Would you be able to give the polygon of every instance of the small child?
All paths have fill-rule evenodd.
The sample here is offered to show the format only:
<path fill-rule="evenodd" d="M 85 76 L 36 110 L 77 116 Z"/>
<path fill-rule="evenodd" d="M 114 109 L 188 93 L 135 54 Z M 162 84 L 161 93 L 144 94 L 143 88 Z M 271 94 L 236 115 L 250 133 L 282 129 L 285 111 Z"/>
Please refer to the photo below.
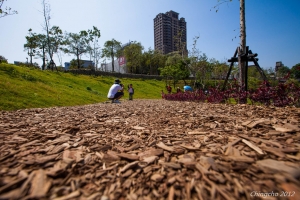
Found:
<path fill-rule="evenodd" d="M 133 88 L 131 83 L 128 87 L 129 99 L 129 100 L 133 100 L 134 88 Z"/>

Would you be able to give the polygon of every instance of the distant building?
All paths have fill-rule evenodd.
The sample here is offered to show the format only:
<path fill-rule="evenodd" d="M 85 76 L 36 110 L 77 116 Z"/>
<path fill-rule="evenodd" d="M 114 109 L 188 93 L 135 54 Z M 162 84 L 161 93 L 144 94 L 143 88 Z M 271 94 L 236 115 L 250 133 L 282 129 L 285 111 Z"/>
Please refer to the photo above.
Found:
<path fill-rule="evenodd" d="M 277 61 L 279 62 L 276 62 L 275 68 L 275 72 L 277 72 L 280 68 L 284 66 L 284 65 L 281 61 Z"/>
<path fill-rule="evenodd" d="M 177 18 L 179 17 L 179 13 L 175 12 L 171 10 L 171 11 L 165 13 L 161 13 L 157 15 L 154 19 L 154 44 L 155 50 L 160 50 L 163 54 L 167 54 L 171 52 L 178 51 L 178 46 L 180 41 L 183 46 L 184 44 L 184 49 L 187 53 L 187 28 L 185 18 Z M 178 38 L 179 40 L 179 35 L 177 34 L 181 34 L 180 39 L 179 41 Z M 177 35 L 178 39 L 176 40 L 175 38 Z"/>
<path fill-rule="evenodd" d="M 125 56 L 123 55 L 114 60 L 114 72 L 123 73 L 127 73 L 126 62 L 127 62 Z M 108 62 L 110 63 L 101 63 L 101 66 L 99 70 L 102 71 L 108 72 L 112 72 L 112 62 Z M 121 50 L 124 50 L 124 48 L 132 44 L 132 43 L 130 40 L 129 42 L 124 44 L 121 46 Z"/>
<path fill-rule="evenodd" d="M 114 72 L 122 73 L 126 73 L 127 72 L 126 67 L 126 62 L 125 57 L 121 57 L 115 60 L 114 61 Z M 99 70 L 102 71 L 108 72 L 112 72 L 112 62 L 108 63 L 102 63 L 101 66 Z"/>
<path fill-rule="evenodd" d="M 17 61 L 14 61 L 14 65 L 20 66 L 19 65 L 21 64 L 26 62 Z"/>
<path fill-rule="evenodd" d="M 70 62 L 65 62 L 64 64 L 65 70 L 69 70 L 70 66 Z"/>
<path fill-rule="evenodd" d="M 83 62 L 81 66 L 82 68 L 86 68 L 95 67 L 95 63 L 93 61 L 87 60 L 80 60 L 80 62 Z M 70 62 L 65 62 L 64 64 L 65 70 L 69 70 L 70 66 L 71 66 Z"/>

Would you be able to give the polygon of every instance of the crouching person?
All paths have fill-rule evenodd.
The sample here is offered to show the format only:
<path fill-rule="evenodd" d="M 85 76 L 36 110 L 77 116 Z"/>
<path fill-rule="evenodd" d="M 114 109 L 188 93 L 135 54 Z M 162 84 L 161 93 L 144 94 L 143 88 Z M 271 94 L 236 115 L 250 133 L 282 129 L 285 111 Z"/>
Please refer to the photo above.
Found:
<path fill-rule="evenodd" d="M 116 79 L 114 83 L 110 88 L 107 96 L 108 98 L 109 99 L 110 99 L 112 103 L 120 103 L 119 99 L 124 96 L 123 89 L 124 89 L 122 83 L 121 85 L 121 81 L 118 79 Z"/>

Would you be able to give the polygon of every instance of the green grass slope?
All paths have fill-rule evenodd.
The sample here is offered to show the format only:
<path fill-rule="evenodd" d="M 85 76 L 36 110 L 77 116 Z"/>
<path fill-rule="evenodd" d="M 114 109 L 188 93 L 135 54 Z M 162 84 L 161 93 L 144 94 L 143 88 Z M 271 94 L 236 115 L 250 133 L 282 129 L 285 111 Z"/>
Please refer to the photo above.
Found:
<path fill-rule="evenodd" d="M 75 75 L 68 73 L 61 72 L 43 71 L 21 66 L 17 66 L 10 64 L 0 63 L 0 110 L 14 110 L 30 108 L 39 108 L 59 106 L 70 106 L 90 104 L 108 101 L 107 100 L 107 93 L 111 85 L 113 84 L 115 77 L 92 76 L 80 75 Z M 162 81 L 155 80 L 127 79 L 125 78 L 121 80 L 127 90 L 127 85 L 131 83 L 135 90 L 134 99 L 157 99 L 161 98 L 160 91 L 165 88 L 165 83 Z M 128 92 L 124 91 L 125 95 L 123 98 L 124 100 L 128 98 Z"/>

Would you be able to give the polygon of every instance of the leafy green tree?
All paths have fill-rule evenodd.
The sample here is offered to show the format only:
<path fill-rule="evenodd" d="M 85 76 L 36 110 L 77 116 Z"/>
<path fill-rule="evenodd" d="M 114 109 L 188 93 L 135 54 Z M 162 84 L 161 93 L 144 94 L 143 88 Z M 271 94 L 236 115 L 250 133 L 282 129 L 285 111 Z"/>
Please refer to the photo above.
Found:
<path fill-rule="evenodd" d="M 248 70 L 248 77 L 252 77 L 258 79 L 262 78 L 261 77 L 261 76 L 259 72 L 256 67 L 257 66 L 252 66 L 250 67 L 249 65 Z"/>
<path fill-rule="evenodd" d="M 60 48 L 61 50 L 64 44 L 65 46 L 65 42 L 63 33 L 61 29 L 57 26 L 53 26 L 49 31 L 49 36 L 50 44 L 50 53 L 52 58 L 55 52 L 56 54 Z"/>
<path fill-rule="evenodd" d="M 104 48 L 102 50 L 102 57 L 110 58 L 112 62 L 112 70 L 114 73 L 114 61 L 115 57 L 119 57 L 121 54 L 121 42 L 118 41 L 114 39 L 110 40 L 109 40 L 104 43 Z"/>
<path fill-rule="evenodd" d="M 205 57 L 206 55 L 205 56 L 201 58 L 201 60 L 197 63 L 197 67 L 198 69 L 196 73 L 197 82 L 199 82 L 201 84 L 203 89 L 206 87 L 209 81 L 210 80 L 211 80 L 213 69 L 213 61 L 209 62 L 207 57 Z"/>
<path fill-rule="evenodd" d="M 8 63 L 7 60 L 4 56 L 0 55 L 0 63 Z"/>
<path fill-rule="evenodd" d="M 126 59 L 126 66 L 128 70 L 129 73 L 139 73 L 139 67 L 141 66 L 142 60 L 142 52 L 144 48 L 141 44 L 142 43 L 137 42 L 133 42 L 128 46 L 126 46 L 123 52 Z"/>
<path fill-rule="evenodd" d="M 66 36 L 66 40 L 65 42 L 66 48 L 62 48 L 62 50 L 66 53 L 71 54 L 76 56 L 77 62 L 77 68 L 79 69 L 81 65 L 80 64 L 80 56 L 84 54 L 89 53 L 92 49 L 91 45 L 90 47 L 90 42 L 91 42 L 96 38 L 94 37 L 99 38 L 100 36 L 100 31 L 95 27 L 93 27 L 93 30 L 83 31 L 78 32 L 80 33 L 67 33 Z"/>
<path fill-rule="evenodd" d="M 287 77 L 290 72 L 290 69 L 286 66 L 282 66 L 280 67 L 279 67 L 276 73 L 277 78 L 283 78 Z"/>
<path fill-rule="evenodd" d="M 45 53 L 40 54 L 40 58 L 41 56 L 43 59 L 43 66 L 45 66 L 46 53 L 48 53 L 50 60 L 50 66 L 49 66 L 53 71 L 53 66 L 57 67 L 53 60 L 53 57 L 56 52 L 57 54 L 59 50 L 62 49 L 65 44 L 64 36 L 62 30 L 57 26 L 53 26 L 49 29 L 48 27 L 47 35 L 38 34 L 37 41 L 39 45 L 39 48 Z"/>
<path fill-rule="evenodd" d="M 175 89 L 175 87 L 179 80 L 183 80 L 187 78 L 189 75 L 189 71 L 184 67 L 183 67 L 182 63 L 176 63 L 178 64 L 169 65 L 163 68 L 160 68 L 160 74 L 166 78 L 166 80 L 170 80 L 169 79 L 173 81 L 173 86 Z"/>
<path fill-rule="evenodd" d="M 154 50 L 154 52 L 152 62 L 153 63 L 151 69 L 150 68 L 150 74 L 158 75 L 159 73 L 159 68 L 160 68 L 164 67 L 167 59 L 167 56 L 162 54 L 160 51 L 156 50 Z M 153 73 L 151 73 L 152 70 Z"/>
<path fill-rule="evenodd" d="M 300 63 L 299 63 L 295 65 L 294 65 L 291 70 L 291 74 L 293 78 L 298 79 L 300 79 Z"/>
<path fill-rule="evenodd" d="M 176 64 L 180 63 L 182 59 L 181 60 L 181 55 L 176 52 L 171 52 L 173 53 L 169 53 L 166 61 L 166 66 L 176 65 Z"/>
<path fill-rule="evenodd" d="M 195 87 L 196 83 L 201 82 L 203 85 L 207 65 L 208 61 L 208 58 L 205 53 L 202 53 L 197 47 L 197 42 L 199 38 L 199 36 L 195 36 L 197 37 L 194 37 L 193 46 L 189 56 L 190 58 L 190 62 L 189 66 L 188 66 L 191 73 L 194 78 L 194 85 Z"/>
<path fill-rule="evenodd" d="M 158 75 L 159 73 L 159 68 L 163 68 L 165 65 L 165 64 L 167 57 L 160 52 L 160 51 L 149 48 L 148 51 L 145 51 L 142 56 L 142 60 L 143 72 L 146 72 L 151 75 Z"/>
<path fill-rule="evenodd" d="M 13 11 L 10 7 L 6 7 L 4 10 L 3 7 L 4 1 L 8 1 L 6 0 L 0 0 L 0 18 L 4 17 L 8 15 L 18 14 L 18 12 L 14 10 Z"/>
<path fill-rule="evenodd" d="M 144 51 L 141 56 L 141 62 L 142 70 L 141 68 L 142 73 L 146 74 L 150 74 L 151 64 L 151 60 L 153 59 L 151 59 L 153 56 L 153 51 L 150 47 L 148 50 L 149 51 Z"/>
<path fill-rule="evenodd" d="M 24 48 L 30 58 L 30 65 L 34 64 L 32 62 L 32 57 L 35 56 L 36 50 L 36 49 L 38 46 L 37 41 L 37 37 L 35 33 L 32 33 L 32 29 L 29 29 L 29 35 L 25 37 L 27 42 L 26 43 L 25 45 L 24 43 Z"/>
<path fill-rule="evenodd" d="M 78 69 L 78 63 L 76 59 L 72 59 L 70 62 L 70 68 L 68 69 Z M 79 62 L 81 63 L 79 63 L 81 67 L 84 63 L 84 61 L 80 60 Z"/>
<path fill-rule="evenodd" d="M 46 49 L 47 45 L 47 39 L 46 35 L 42 34 L 37 34 L 36 36 L 36 40 L 37 48 L 36 55 L 41 58 L 43 63 L 41 67 L 42 67 L 42 70 L 44 70 L 46 66 L 46 55 L 47 51 L 46 53 L 47 47 Z"/>
<path fill-rule="evenodd" d="M 49 38 L 47 38 L 47 35 L 41 34 L 37 34 L 32 32 L 32 29 L 29 29 L 29 34 L 26 38 L 26 44 L 24 44 L 24 47 L 27 51 L 30 58 L 30 63 L 32 66 L 32 57 L 35 56 L 39 56 L 43 61 L 42 70 L 46 69 L 45 68 L 46 63 L 45 61 L 47 56 L 46 55 L 48 52 L 50 59 L 50 61 L 53 56 L 54 53 L 58 53 L 56 52 L 61 48 L 64 43 L 62 30 L 57 26 L 53 26 L 49 31 Z M 48 40 L 50 41 L 50 45 L 49 47 Z"/>
<path fill-rule="evenodd" d="M 229 66 L 224 62 L 220 62 L 216 60 L 215 60 L 210 64 L 212 64 L 213 70 L 213 78 L 216 80 L 222 80 L 226 78 L 227 73 L 229 69 Z"/>
<path fill-rule="evenodd" d="M 189 69 L 191 73 L 194 78 L 194 84 L 195 86 L 199 84 L 202 85 L 203 90 L 206 86 L 206 85 L 211 78 L 214 64 L 212 63 L 216 63 L 216 60 L 215 59 L 211 59 L 211 62 L 208 62 L 208 58 L 206 54 L 201 52 L 197 47 L 197 42 L 199 38 L 199 36 L 195 36 L 197 37 L 194 37 L 194 40 L 192 49 L 190 53 L 190 60 Z"/>
<path fill-rule="evenodd" d="M 181 56 L 181 55 L 176 52 L 170 54 L 169 55 L 166 62 L 166 67 L 160 68 L 160 74 L 166 78 L 166 80 L 171 79 L 173 82 L 174 89 L 179 80 L 184 80 L 188 78 L 190 74 L 190 72 L 188 68 L 186 63 L 190 61 L 186 60 L 183 60 Z"/>

